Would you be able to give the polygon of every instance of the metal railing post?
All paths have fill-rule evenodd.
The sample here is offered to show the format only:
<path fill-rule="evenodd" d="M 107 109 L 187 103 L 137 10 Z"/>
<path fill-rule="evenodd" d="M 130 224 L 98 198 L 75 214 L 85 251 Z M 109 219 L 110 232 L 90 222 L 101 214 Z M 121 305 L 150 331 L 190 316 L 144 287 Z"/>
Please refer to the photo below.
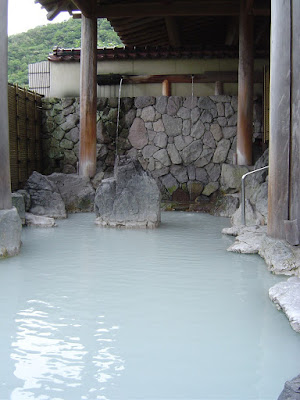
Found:
<path fill-rule="evenodd" d="M 242 176 L 241 185 L 241 197 L 242 211 L 241 209 L 242 224 L 246 226 L 246 222 L 245 207 L 245 180 L 247 177 L 248 176 L 257 172 L 262 171 L 269 168 L 269 166 L 267 166 L 251 171 L 247 173 Z"/>

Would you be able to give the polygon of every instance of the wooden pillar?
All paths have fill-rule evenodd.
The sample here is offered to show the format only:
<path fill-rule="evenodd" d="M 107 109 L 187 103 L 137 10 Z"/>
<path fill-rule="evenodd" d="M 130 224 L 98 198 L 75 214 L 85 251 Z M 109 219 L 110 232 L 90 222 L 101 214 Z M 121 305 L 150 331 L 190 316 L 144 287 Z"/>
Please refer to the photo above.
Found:
<path fill-rule="evenodd" d="M 249 11 L 247 5 L 249 0 L 240 0 L 240 7 L 239 32 L 239 58 L 238 81 L 238 111 L 237 134 L 237 161 L 239 165 L 252 165 L 252 143 L 253 121 L 253 87 L 254 83 L 253 76 L 254 65 L 253 52 L 253 16 L 249 14 Z"/>
<path fill-rule="evenodd" d="M 290 154 L 290 190 L 289 213 L 289 220 L 297 220 L 298 232 L 300 232 L 300 180 L 299 176 L 300 166 L 300 110 L 299 106 L 300 102 L 300 82 L 299 78 L 300 70 L 300 54 L 299 50 L 300 36 L 300 27 L 299 23 L 300 13 L 300 4 L 299 0 L 293 0 L 292 2 L 291 19 L 292 17 L 291 25 L 292 29 L 291 34 L 292 35 L 291 54 L 292 58 L 291 63 L 292 79 L 291 108 L 292 113 L 291 118 L 292 127 L 291 131 Z"/>
<path fill-rule="evenodd" d="M 97 73 L 97 18 L 95 17 L 88 18 L 82 15 L 81 50 L 80 84 L 80 149 L 79 170 L 80 176 L 93 177 L 96 171 L 96 120 L 97 98 L 97 85 L 96 81 Z"/>
<path fill-rule="evenodd" d="M 298 19 L 300 15 L 300 1 L 286 0 L 272 0 L 271 9 L 271 58 L 270 81 L 270 136 L 269 159 L 268 234 L 276 238 L 285 239 L 284 220 L 295 220 L 299 228 L 300 214 L 300 183 L 299 179 L 300 157 L 299 137 L 300 119 L 299 105 L 300 101 L 300 85 L 298 76 L 300 72 L 300 56 L 299 51 L 300 29 Z"/>
<path fill-rule="evenodd" d="M 9 145 L 8 111 L 8 86 L 7 63 L 7 15 L 8 5 L 7 0 L 2 0 L 0 3 L 0 52 L 1 56 L 0 61 L 0 135 L 0 209 L 8 209 L 12 208 L 11 193 L 10 166 Z"/>
<path fill-rule="evenodd" d="M 220 81 L 216 81 L 215 84 L 215 89 L 214 94 L 217 95 L 223 95 L 224 93 L 223 84 L 224 83 Z"/>
<path fill-rule="evenodd" d="M 171 84 L 169 80 L 165 79 L 162 83 L 162 95 L 165 96 L 171 96 Z"/>

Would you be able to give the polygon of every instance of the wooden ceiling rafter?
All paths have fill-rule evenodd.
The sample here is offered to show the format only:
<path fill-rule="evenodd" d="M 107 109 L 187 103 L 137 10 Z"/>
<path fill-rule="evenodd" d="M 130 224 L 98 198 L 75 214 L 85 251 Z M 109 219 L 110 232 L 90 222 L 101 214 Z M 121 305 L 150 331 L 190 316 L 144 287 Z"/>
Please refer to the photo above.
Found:
<path fill-rule="evenodd" d="M 168 37 L 170 45 L 174 47 L 181 47 L 181 39 L 180 37 L 178 25 L 175 17 L 167 16 L 169 17 L 165 17 L 165 21 Z"/>

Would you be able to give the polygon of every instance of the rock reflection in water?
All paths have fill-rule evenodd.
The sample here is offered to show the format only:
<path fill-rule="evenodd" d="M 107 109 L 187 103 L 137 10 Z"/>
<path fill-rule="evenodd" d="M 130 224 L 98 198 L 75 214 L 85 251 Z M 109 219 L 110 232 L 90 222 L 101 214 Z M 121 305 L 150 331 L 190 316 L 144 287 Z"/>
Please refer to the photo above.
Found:
<path fill-rule="evenodd" d="M 23 381 L 23 387 L 15 388 L 10 399 L 16 400 L 35 399 L 52 400 L 65 399 L 65 393 L 68 393 L 68 398 L 78 399 L 79 393 L 82 399 L 103 399 L 107 398 L 98 394 L 105 389 L 105 384 L 114 377 L 119 376 L 124 367 L 124 361 L 115 353 L 114 344 L 119 327 L 106 325 L 104 316 L 99 316 L 92 327 L 89 321 L 85 324 L 79 323 L 76 317 L 68 314 L 68 310 L 37 300 L 30 300 L 28 304 L 28 308 L 20 311 L 15 321 L 17 325 L 17 335 L 12 344 L 13 352 L 10 357 L 15 361 L 15 376 Z M 81 382 L 84 378 L 90 380 L 90 387 L 86 393 L 81 387 Z"/>

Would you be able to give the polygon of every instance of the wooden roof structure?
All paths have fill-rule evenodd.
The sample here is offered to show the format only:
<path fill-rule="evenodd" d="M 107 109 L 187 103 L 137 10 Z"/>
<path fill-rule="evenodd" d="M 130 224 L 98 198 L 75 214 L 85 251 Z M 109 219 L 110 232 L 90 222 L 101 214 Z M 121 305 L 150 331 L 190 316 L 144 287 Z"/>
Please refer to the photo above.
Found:
<path fill-rule="evenodd" d="M 48 11 L 47 17 L 52 21 L 61 11 L 67 11 L 76 17 L 80 12 L 87 17 L 107 18 L 125 46 L 170 46 L 178 48 L 187 46 L 208 49 L 221 49 L 238 48 L 240 0 L 112 0 L 35 0 Z M 268 54 L 270 46 L 269 40 L 270 24 L 270 0 L 248 0 L 248 13 L 254 15 L 254 40 L 255 48 L 260 52 L 264 51 Z"/>

